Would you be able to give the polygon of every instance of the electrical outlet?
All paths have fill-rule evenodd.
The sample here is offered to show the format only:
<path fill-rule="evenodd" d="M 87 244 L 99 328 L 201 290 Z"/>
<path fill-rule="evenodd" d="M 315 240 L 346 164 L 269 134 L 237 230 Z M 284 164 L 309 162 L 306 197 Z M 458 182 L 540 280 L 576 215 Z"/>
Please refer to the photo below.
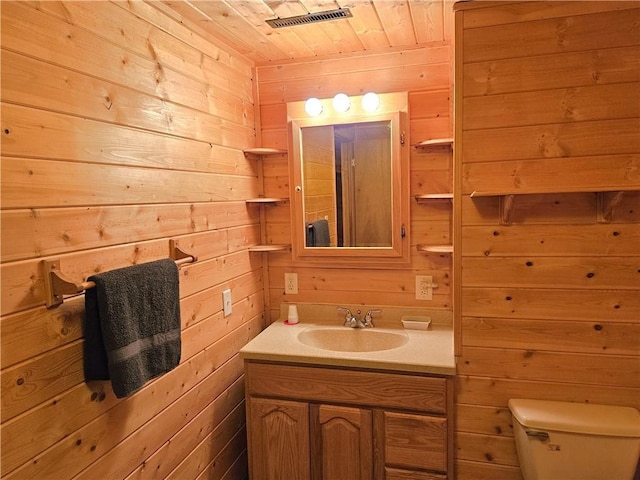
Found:
<path fill-rule="evenodd" d="M 433 282 L 433 277 L 424 275 L 416 275 L 416 294 L 415 298 L 418 300 L 432 300 Z"/>
<path fill-rule="evenodd" d="M 222 292 L 223 312 L 224 318 L 232 313 L 232 304 L 231 289 L 227 289 Z"/>
<path fill-rule="evenodd" d="M 298 294 L 298 282 L 297 273 L 284 273 L 285 290 L 285 294 Z"/>

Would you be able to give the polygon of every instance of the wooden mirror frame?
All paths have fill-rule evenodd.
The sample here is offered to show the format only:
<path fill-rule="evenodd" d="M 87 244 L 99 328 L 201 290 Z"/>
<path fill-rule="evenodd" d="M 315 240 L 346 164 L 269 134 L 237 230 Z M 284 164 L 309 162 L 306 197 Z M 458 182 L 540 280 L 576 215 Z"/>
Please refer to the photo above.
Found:
<path fill-rule="evenodd" d="M 290 161 L 290 184 L 292 251 L 294 260 L 302 262 L 319 263 L 327 267 L 394 268 L 410 266 L 409 215 L 409 151 L 410 145 L 408 135 L 408 93 L 395 93 L 379 94 L 380 104 L 379 109 L 372 113 L 365 112 L 361 105 L 362 96 L 351 96 L 351 107 L 348 112 L 342 113 L 334 112 L 331 106 L 331 99 L 322 99 L 323 113 L 316 117 L 310 117 L 304 110 L 304 101 L 289 102 L 287 106 Z M 306 240 L 302 173 L 301 128 L 315 126 L 359 123 L 376 121 L 389 121 L 391 126 L 392 174 L 392 241 L 390 247 L 306 247 Z"/>

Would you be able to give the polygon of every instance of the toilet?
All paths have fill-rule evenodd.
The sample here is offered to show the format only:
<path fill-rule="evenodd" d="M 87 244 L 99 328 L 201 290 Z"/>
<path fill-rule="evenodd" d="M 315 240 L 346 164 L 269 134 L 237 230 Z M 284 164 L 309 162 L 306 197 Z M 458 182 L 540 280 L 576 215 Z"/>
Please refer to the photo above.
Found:
<path fill-rule="evenodd" d="M 524 480 L 633 480 L 640 453 L 640 412 L 634 408 L 628 407 L 526 399 L 511 399 L 508 403 L 512 414 L 515 442 L 521 470 Z"/>

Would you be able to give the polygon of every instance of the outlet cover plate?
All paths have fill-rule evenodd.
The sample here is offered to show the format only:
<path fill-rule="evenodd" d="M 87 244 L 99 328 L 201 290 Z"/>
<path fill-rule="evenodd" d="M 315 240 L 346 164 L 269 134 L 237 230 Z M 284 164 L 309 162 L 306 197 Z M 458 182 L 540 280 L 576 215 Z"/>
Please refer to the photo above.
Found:
<path fill-rule="evenodd" d="M 298 294 L 298 280 L 297 273 L 284 273 L 285 290 L 285 294 Z"/>
<path fill-rule="evenodd" d="M 227 289 L 222 292 L 223 312 L 223 313 L 225 317 L 231 314 L 232 312 L 232 304 L 231 289 Z"/>
<path fill-rule="evenodd" d="M 424 275 L 416 275 L 416 300 L 432 300 L 433 288 L 433 277 Z"/>

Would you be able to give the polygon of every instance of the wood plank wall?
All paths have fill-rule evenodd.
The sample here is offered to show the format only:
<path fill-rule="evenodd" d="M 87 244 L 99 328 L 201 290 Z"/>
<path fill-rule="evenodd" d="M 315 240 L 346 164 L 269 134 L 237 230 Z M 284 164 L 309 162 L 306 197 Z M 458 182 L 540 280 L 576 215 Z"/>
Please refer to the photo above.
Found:
<path fill-rule="evenodd" d="M 305 62 L 293 62 L 257 67 L 262 140 L 263 146 L 287 149 L 286 102 L 304 100 L 310 96 L 329 98 L 340 92 L 350 95 L 361 95 L 369 91 L 383 92 L 409 91 L 410 115 L 410 142 L 415 142 L 431 138 L 450 137 L 452 133 L 451 101 L 452 87 L 451 62 L 452 44 L 447 40 L 424 48 L 371 55 L 346 56 Z M 277 320 L 281 303 L 305 302 L 335 304 L 427 306 L 435 308 L 452 309 L 450 284 L 451 256 L 446 254 L 419 254 L 415 245 L 426 243 L 449 243 L 451 239 L 451 201 L 438 200 L 424 206 L 411 201 L 411 266 L 407 269 L 336 269 L 329 262 L 326 268 L 308 267 L 293 263 L 289 252 L 268 254 L 270 319 Z M 448 149 L 440 148 L 430 152 L 423 152 L 410 148 L 411 194 L 451 192 L 452 186 L 452 156 Z M 287 155 L 265 159 L 264 164 L 265 192 L 266 196 L 289 197 Z M 291 229 L 289 205 L 266 207 L 267 242 L 277 244 L 291 244 Z M 417 274 L 432 275 L 439 288 L 435 291 L 433 301 L 419 301 L 415 299 L 415 278 Z M 299 294 L 284 295 L 284 272 L 294 272 L 298 274 Z"/>
<path fill-rule="evenodd" d="M 2 440 L 1 477 L 7 479 L 152 478 L 244 478 L 246 472 L 243 366 L 237 351 L 264 326 L 262 257 L 248 252 L 247 245 L 260 243 L 259 212 L 245 207 L 244 199 L 257 196 L 261 188 L 256 161 L 245 159 L 241 149 L 255 145 L 254 87 L 250 62 L 171 14 L 158 2 L 20 2 L 2 2 L 2 258 L 1 376 Z M 46 310 L 40 260 L 58 257 L 65 275 L 79 282 L 93 273 L 168 257 L 170 238 L 199 257 L 198 262 L 181 268 L 182 362 L 175 370 L 147 384 L 133 396 L 117 401 L 108 382 L 84 383 L 82 368 L 82 295 L 67 299 L 58 309 Z M 223 319 L 221 290 L 232 289 L 233 314 Z"/>
<path fill-rule="evenodd" d="M 241 478 L 245 471 L 242 366 L 236 351 L 263 326 L 262 255 L 248 254 L 246 245 L 259 243 L 259 213 L 242 202 L 259 194 L 258 165 L 242 155 L 241 148 L 255 144 L 254 113 L 260 113 L 262 146 L 286 148 L 286 101 L 369 91 L 409 91 L 412 141 L 451 135 L 451 41 L 421 49 L 258 67 L 260 111 L 254 112 L 251 64 L 186 22 L 180 22 L 158 3 L 2 2 L 2 294 L 1 300 L 2 478 L 196 478 L 210 473 L 218 478 Z M 463 326 L 456 423 L 458 478 L 519 479 L 506 401 L 515 396 L 638 405 L 638 284 L 639 194 L 626 192 L 608 224 L 598 223 L 596 193 L 558 193 L 517 197 L 512 226 L 499 225 L 498 198 L 469 199 L 471 190 L 512 186 L 514 167 L 526 185 L 546 185 L 550 178 L 572 186 L 630 188 L 637 185 L 638 69 L 637 10 L 627 10 L 631 2 L 569 2 L 565 4 L 512 5 L 469 11 L 467 49 L 476 44 L 482 56 L 465 58 L 465 125 L 462 194 Z M 53 310 L 45 310 L 40 260 L 59 256 L 64 273 L 79 280 L 92 273 L 166 257 L 171 237 L 201 260 L 181 270 L 182 365 L 126 400 L 116 400 L 107 383 L 87 385 L 82 382 L 82 295 Z M 286 253 L 269 253 L 269 316 L 276 318 L 280 303 L 301 301 L 451 307 L 451 257 L 417 254 L 415 244 L 450 242 L 451 206 L 445 201 L 411 206 L 412 258 L 410 270 L 349 270 L 299 268 Z M 424 153 L 411 150 L 411 194 L 447 192 L 451 187 L 451 158 L 446 150 Z M 287 157 L 265 161 L 265 195 L 288 196 Z M 290 243 L 288 206 L 267 207 L 267 241 Z M 431 303 L 415 301 L 414 275 L 429 274 L 439 286 Z M 284 296 L 284 272 L 298 272 L 300 294 Z M 232 287 L 234 314 L 223 319 L 220 292 Z"/>
<path fill-rule="evenodd" d="M 461 242 L 455 246 L 461 265 L 461 283 L 462 354 L 458 363 L 457 392 L 457 466 L 459 479 L 521 479 L 507 404 L 509 398 L 534 398 L 640 407 L 640 176 L 640 75 L 637 63 L 640 56 L 639 10 L 637 2 L 532 2 L 528 3 L 480 2 L 463 6 L 456 14 L 456 163 L 461 169 L 455 187 L 459 191 Z M 472 191 L 505 192 L 524 191 L 549 193 L 515 196 L 511 226 L 500 223 L 499 196 L 470 199 Z M 608 222 L 598 222 L 598 191 L 626 190 L 621 201 L 614 209 Z"/>

